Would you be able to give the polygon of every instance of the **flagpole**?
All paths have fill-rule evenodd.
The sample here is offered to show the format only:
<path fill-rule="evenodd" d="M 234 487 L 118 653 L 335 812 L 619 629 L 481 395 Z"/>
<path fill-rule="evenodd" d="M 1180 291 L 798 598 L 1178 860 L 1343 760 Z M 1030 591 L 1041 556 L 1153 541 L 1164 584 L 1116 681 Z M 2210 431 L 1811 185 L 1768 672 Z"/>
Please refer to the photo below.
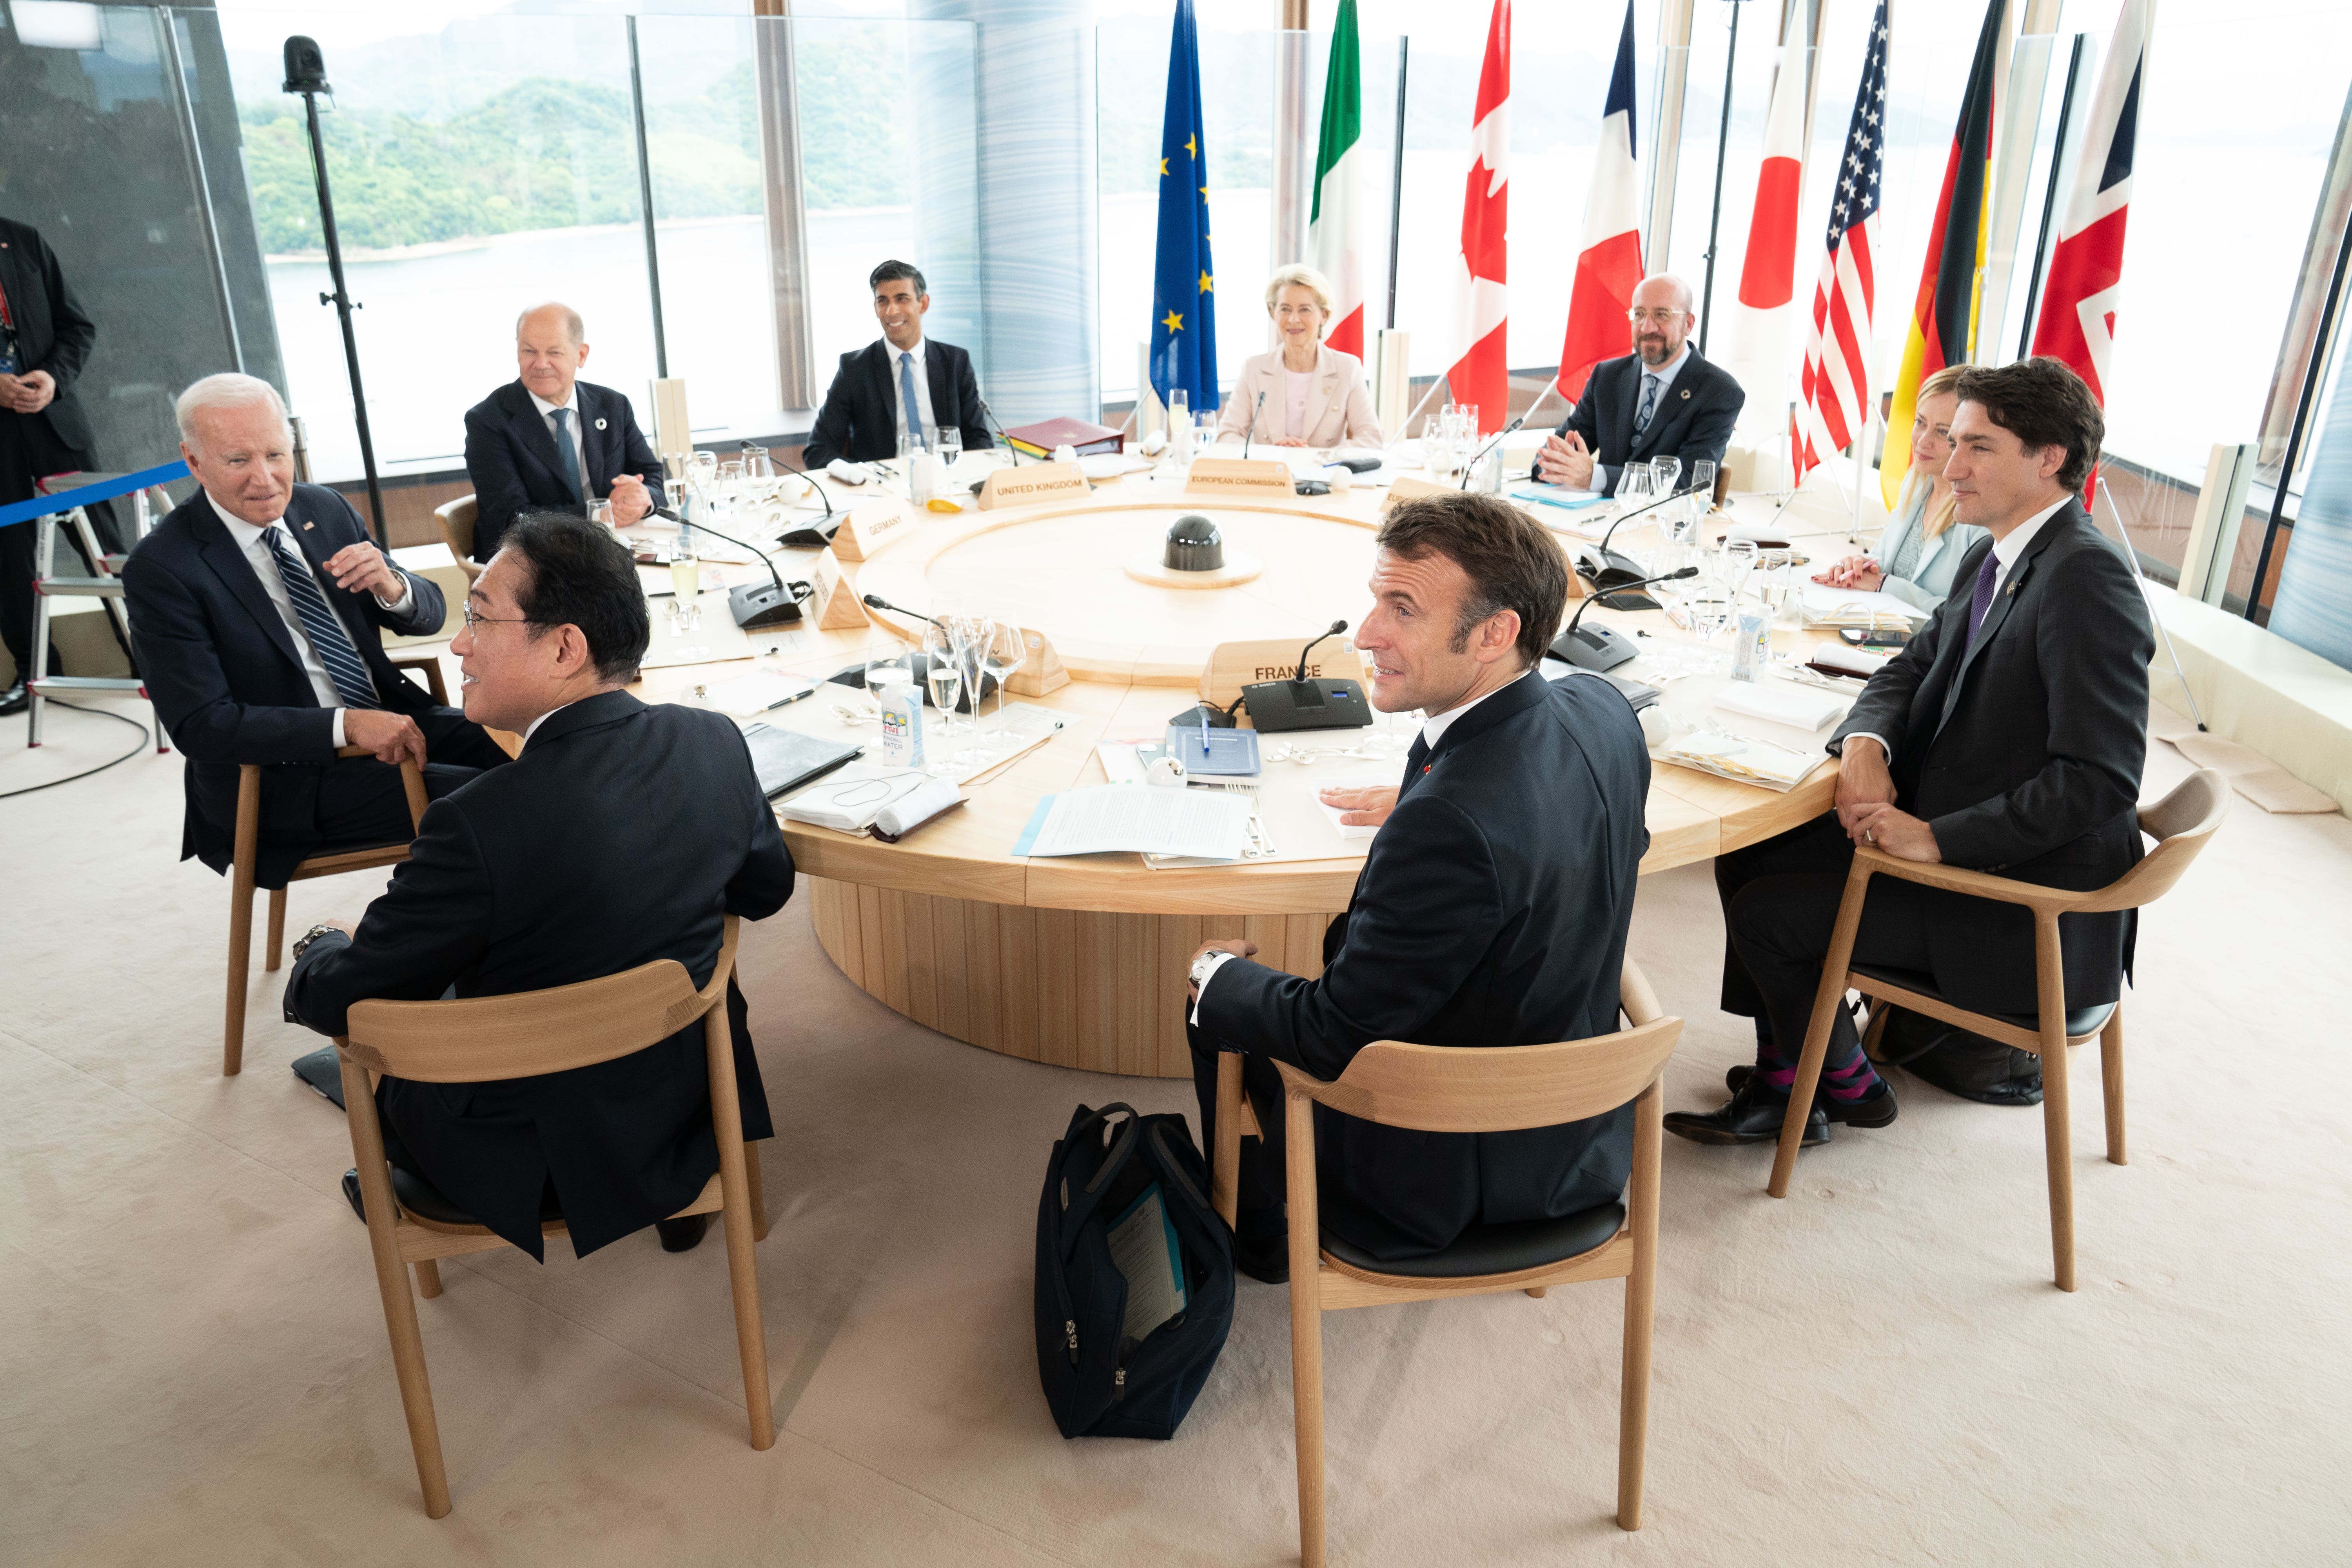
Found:
<path fill-rule="evenodd" d="M 1862 400 L 1864 417 L 1853 448 L 1856 469 L 1851 531 L 1852 542 L 1859 546 L 1864 509 L 1864 488 L 1871 470 L 1872 435 L 1880 423 L 1877 400 L 1871 382 L 1874 358 L 1876 324 L 1874 310 L 1869 331 L 1869 341 L 1864 344 Z"/>
<path fill-rule="evenodd" d="M 1401 228 L 1402 186 L 1403 175 L 1410 37 L 1400 37 L 1398 44 L 1396 106 L 1392 161 L 1391 216 L 1387 288 L 1386 330 L 1395 329 L 1396 316 Z"/>
<path fill-rule="evenodd" d="M 1705 354 L 1712 313 L 1712 290 L 1716 267 L 1721 202 L 1736 59 L 1740 0 L 1730 0 L 1731 16 L 1725 80 L 1719 121 L 1717 163 L 1716 168 L 1708 243 L 1705 254 L 1705 278 L 1699 321 L 1698 350 Z"/>
<path fill-rule="evenodd" d="M 2018 355 L 2020 360 L 2029 357 L 2037 325 L 2035 318 L 2054 216 L 2062 189 L 2061 180 L 2086 36 L 2079 32 L 2074 36 L 2069 68 L 2053 140 L 2045 203 L 2029 276 L 2029 288 Z"/>

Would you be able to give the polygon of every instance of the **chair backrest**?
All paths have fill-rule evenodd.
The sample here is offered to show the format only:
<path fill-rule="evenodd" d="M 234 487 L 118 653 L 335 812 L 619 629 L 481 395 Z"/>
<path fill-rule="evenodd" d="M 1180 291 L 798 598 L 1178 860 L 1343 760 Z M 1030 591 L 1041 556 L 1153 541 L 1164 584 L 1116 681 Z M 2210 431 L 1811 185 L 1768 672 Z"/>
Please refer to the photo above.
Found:
<path fill-rule="evenodd" d="M 475 529 L 478 511 L 476 495 L 469 494 L 456 499 L 436 509 L 435 517 L 444 541 L 458 565 L 467 573 L 469 578 L 478 576 L 483 567 L 472 560 Z"/>
<path fill-rule="evenodd" d="M 1570 1042 L 1500 1047 L 1442 1047 L 1391 1041 L 1374 1042 L 1360 1051 L 1339 1079 L 1326 1084 L 1285 1064 L 1276 1063 L 1285 1082 L 1337 1110 L 1381 1124 L 1431 1131 L 1497 1131 L 1557 1125 L 1605 1113 L 1635 1098 L 1657 1078 L 1678 1041 L 1683 1019 L 1661 1014 L 1647 979 L 1629 958 L 1621 976 L 1621 1005 L 1632 1026 L 1613 1034 Z"/>
<path fill-rule="evenodd" d="M 620 973 L 554 988 L 493 997 L 429 1002 L 367 1000 L 350 1008 L 343 1045 L 353 1060 L 372 1070 L 415 1081 L 460 1083 L 541 1076 L 604 1061 L 658 1044 L 722 1003 L 738 944 L 739 921 L 727 916 L 722 946 L 709 982 L 698 992 L 683 965 L 673 960 L 656 960 Z"/>
<path fill-rule="evenodd" d="M 2142 807 L 2137 816 L 2141 829 L 2160 842 L 2126 874 L 2080 908 L 2094 912 L 2137 908 L 2154 901 L 2179 881 L 2228 815 L 2232 792 L 2224 775 L 2213 769 L 2199 769 L 2158 802 Z"/>

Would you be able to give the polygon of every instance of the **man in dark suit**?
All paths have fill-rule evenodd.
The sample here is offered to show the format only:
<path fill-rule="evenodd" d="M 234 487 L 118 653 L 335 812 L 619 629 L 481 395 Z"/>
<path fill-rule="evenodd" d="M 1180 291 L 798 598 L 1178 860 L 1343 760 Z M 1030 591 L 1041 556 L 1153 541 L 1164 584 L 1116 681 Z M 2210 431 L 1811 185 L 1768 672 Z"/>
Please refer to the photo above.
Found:
<path fill-rule="evenodd" d="M 28 226 L 0 218 L 0 504 L 32 499 L 43 477 L 95 468 L 92 431 L 73 386 L 95 341 L 96 326 L 77 302 L 56 257 L 38 232 Z M 32 666 L 33 592 L 35 527 L 28 522 L 0 529 L 0 637 L 15 663 L 16 672 L 0 700 L 0 715 L 20 711 L 27 705 L 24 681 Z M 120 549 L 111 508 L 102 503 L 89 510 L 101 549 Z M 79 542 L 69 530 L 61 534 L 79 552 Z"/>
<path fill-rule="evenodd" d="M 1669 1113 L 1666 1129 L 1700 1142 L 1743 1143 L 1777 1138 L 1854 845 L 1866 844 L 1903 859 L 1948 863 L 2055 888 L 2089 890 L 2114 881 L 2142 857 L 2136 808 L 2145 756 L 2152 622 L 2134 573 L 2092 523 L 2076 498 L 2099 454 L 2104 419 L 2086 386 L 2056 359 L 2038 358 L 1995 369 L 1970 369 L 1959 382 L 1948 466 L 1958 521 L 1991 532 L 1964 561 L 1953 592 L 1906 648 L 1874 676 L 1828 746 L 1843 759 L 1833 813 L 1716 861 L 1727 934 L 1722 1007 L 1757 1019 L 1759 1056 L 1751 1071 L 1734 1070 L 1734 1098 L 1713 1113 Z M 1918 973 L 1956 1006 L 1987 1013 L 2032 1015 L 2037 1006 L 2032 917 L 2022 908 L 1874 878 L 1853 949 L 1856 963 Z M 1826 1142 L 1832 1121 L 1874 1128 L 1895 1119 L 1895 1098 L 1873 1069 L 1839 1008 L 1806 1142 Z M 2130 961 L 2135 917 L 2127 912 L 2062 918 L 2065 1004 L 2073 1009 L 2116 1000 Z"/>
<path fill-rule="evenodd" d="M 1372 702 L 1384 711 L 1427 711 L 1398 791 L 1336 792 L 1326 798 L 1381 824 L 1348 910 L 1328 928 L 1323 974 L 1312 982 L 1254 963 L 1248 942 L 1211 942 L 1194 958 L 1191 1042 L 1204 1134 L 1213 1149 L 1216 1053 L 1239 1050 L 1265 1143 L 1244 1142 L 1237 1218 L 1238 1262 L 1258 1279 L 1286 1278 L 1281 1093 L 1269 1057 L 1333 1079 L 1366 1044 L 1383 1038 L 1454 1047 L 1515 1046 L 1583 1038 L 1617 1029 L 1620 976 L 1645 831 L 1648 757 L 1633 711 L 1613 688 L 1591 679 L 1547 683 L 1537 668 L 1566 602 L 1566 563 L 1542 528 L 1496 496 L 1449 492 L 1399 504 L 1382 527 L 1370 585 L 1375 603 L 1354 639 L 1372 666 Z M 1431 1134 L 1379 1126 L 1317 1108 L 1322 1226 L 1373 1260 L 1396 1261 L 1440 1254 L 1474 1226 L 1566 1216 L 1617 1199 L 1631 1172 L 1631 1106 L 1581 1123 L 1499 1134 Z"/>
<path fill-rule="evenodd" d="M 183 456 L 202 489 L 161 522 L 131 555 L 123 574 L 133 643 L 155 710 L 186 759 L 184 854 L 226 872 L 233 854 L 239 764 L 263 763 L 257 882 L 282 889 L 295 863 L 322 845 L 404 842 L 413 833 L 397 765 L 405 757 L 424 764 L 428 794 L 444 795 L 506 754 L 457 710 L 440 707 L 385 659 L 381 634 L 432 634 L 444 624 L 444 600 L 433 583 L 398 569 L 370 542 L 357 515 L 333 490 L 292 481 L 291 435 L 275 389 L 254 377 L 223 374 L 194 383 L 176 403 Z M 369 747 L 374 758 L 337 759 L 343 745 Z"/>
<path fill-rule="evenodd" d="M 519 379 L 499 388 L 466 414 L 465 460 L 478 505 L 472 556 L 486 563 L 496 554 L 508 522 L 524 510 L 562 510 L 586 516 L 591 502 L 609 499 L 615 526 L 637 522 L 663 500 L 662 466 L 639 428 L 627 397 L 614 390 L 577 380 L 591 353 L 580 315 L 566 305 L 551 303 L 525 311 L 516 322 Z"/>
<path fill-rule="evenodd" d="M 930 305 L 922 272 L 908 263 L 887 259 L 870 275 L 874 308 L 885 336 L 864 349 L 844 354 L 803 453 L 804 466 L 815 469 L 839 458 L 856 462 L 892 459 L 906 446 L 936 452 L 940 428 L 958 429 L 966 450 L 992 446 L 969 353 L 961 348 L 926 338 L 921 322 Z"/>
<path fill-rule="evenodd" d="M 488 997 L 564 985 L 673 958 L 704 984 L 716 964 L 726 914 L 761 920 L 789 899 L 794 868 L 735 724 L 709 710 L 642 703 L 625 690 L 649 641 L 646 606 L 628 552 L 607 531 L 566 515 L 526 514 L 468 595 L 467 625 L 451 646 L 463 663 L 468 716 L 526 737 L 520 758 L 431 806 L 407 860 L 357 928 L 315 927 L 299 947 L 286 994 L 288 1016 L 327 1035 L 344 1033 L 349 1007 L 367 998 Z M 389 1159 L 515 1245 L 540 1258 L 542 1205 L 562 1214 L 577 1255 L 658 1222 L 670 1251 L 698 1242 L 706 1215 L 669 1222 L 717 1171 L 701 1023 L 643 1050 L 604 1063 L 534 1079 L 448 1086 L 383 1079 L 378 1091 Z M 739 988 L 727 996 L 746 1139 L 772 1132 Z"/>
<path fill-rule="evenodd" d="M 1574 408 L 1537 456 L 1535 479 L 1572 489 L 1613 492 L 1624 464 L 1675 456 L 1683 462 L 1682 485 L 1690 483 L 1692 464 L 1701 460 L 1720 463 L 1745 398 L 1744 391 L 1728 373 L 1706 360 L 1686 341 L 1697 322 L 1690 289 L 1681 279 L 1661 273 L 1638 284 L 1632 300 L 1633 354 L 1597 365 Z"/>

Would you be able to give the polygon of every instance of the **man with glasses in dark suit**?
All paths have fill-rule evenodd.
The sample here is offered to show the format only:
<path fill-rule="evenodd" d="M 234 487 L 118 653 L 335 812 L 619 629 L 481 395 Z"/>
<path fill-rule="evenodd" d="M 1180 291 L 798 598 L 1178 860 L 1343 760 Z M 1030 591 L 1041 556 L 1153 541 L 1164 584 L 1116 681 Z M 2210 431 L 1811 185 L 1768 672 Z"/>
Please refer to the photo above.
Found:
<path fill-rule="evenodd" d="M 550 302 L 521 313 L 516 330 L 519 376 L 467 412 L 465 458 L 477 504 L 472 557 L 485 563 L 495 555 L 507 524 L 524 510 L 563 510 L 585 516 L 596 501 L 609 500 L 614 526 L 641 521 L 663 499 L 662 467 L 638 426 L 627 397 L 616 391 L 577 379 L 590 354 L 582 318 L 567 305 Z"/>
<path fill-rule="evenodd" d="M 1701 355 L 1687 340 L 1696 324 L 1696 302 L 1686 281 L 1662 273 L 1644 279 L 1634 290 L 1629 312 L 1633 353 L 1597 365 L 1576 405 L 1538 453 L 1534 476 L 1538 481 L 1577 489 L 1613 491 L 1625 464 L 1667 457 L 1680 458 L 1685 485 L 1696 461 L 1721 462 L 1746 395 L 1734 376 Z"/>

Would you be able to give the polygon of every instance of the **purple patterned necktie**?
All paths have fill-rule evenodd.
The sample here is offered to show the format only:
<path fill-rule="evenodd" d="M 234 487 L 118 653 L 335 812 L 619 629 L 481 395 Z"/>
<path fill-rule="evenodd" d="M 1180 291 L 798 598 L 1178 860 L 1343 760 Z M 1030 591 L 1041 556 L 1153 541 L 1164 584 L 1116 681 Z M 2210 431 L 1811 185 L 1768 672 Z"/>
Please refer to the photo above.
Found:
<path fill-rule="evenodd" d="M 1969 647 L 1973 647 L 1987 619 L 2000 567 L 1998 553 L 1989 550 L 1977 575 L 1971 599 L 1971 629 Z"/>

